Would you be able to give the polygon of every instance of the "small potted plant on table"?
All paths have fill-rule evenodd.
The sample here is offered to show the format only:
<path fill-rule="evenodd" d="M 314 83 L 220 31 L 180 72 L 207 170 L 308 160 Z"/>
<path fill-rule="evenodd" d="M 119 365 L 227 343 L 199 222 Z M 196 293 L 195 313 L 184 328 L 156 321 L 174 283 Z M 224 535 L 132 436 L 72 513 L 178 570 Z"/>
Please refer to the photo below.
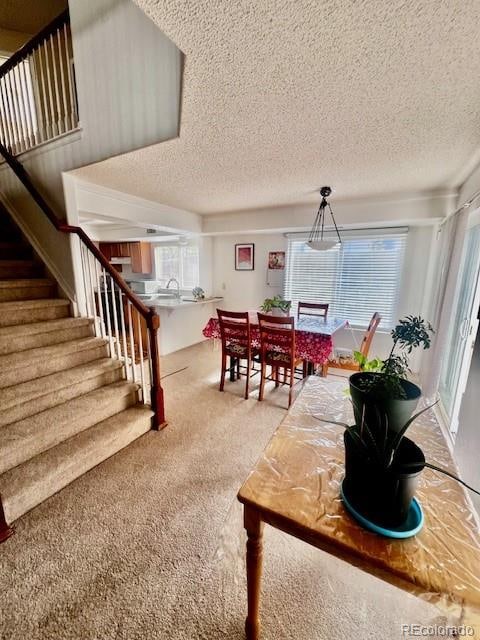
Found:
<path fill-rule="evenodd" d="M 384 527 L 399 527 L 407 518 L 419 475 L 425 465 L 425 458 L 420 448 L 405 436 L 405 432 L 413 421 L 429 407 L 412 416 L 421 395 L 421 389 L 405 377 L 408 371 L 408 357 L 416 347 L 430 348 L 432 330 L 431 325 L 418 316 L 406 316 L 392 331 L 393 345 L 387 360 L 376 359 L 369 361 L 359 353 L 354 354 L 362 370 L 350 376 L 350 391 L 356 425 L 346 427 L 344 436 L 346 473 L 343 485 L 344 496 L 355 510 L 372 522 Z"/>
<path fill-rule="evenodd" d="M 282 315 L 286 316 L 290 313 L 291 301 L 285 300 L 279 295 L 275 295 L 272 299 L 266 298 L 261 306 L 261 310 L 265 313 L 270 313 L 273 315 Z"/>

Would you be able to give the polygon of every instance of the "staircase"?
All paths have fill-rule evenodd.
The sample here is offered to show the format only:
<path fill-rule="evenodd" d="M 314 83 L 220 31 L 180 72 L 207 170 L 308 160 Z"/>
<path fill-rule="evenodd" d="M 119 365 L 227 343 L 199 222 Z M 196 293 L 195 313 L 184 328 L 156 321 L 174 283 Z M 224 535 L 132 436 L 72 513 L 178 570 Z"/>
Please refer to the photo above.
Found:
<path fill-rule="evenodd" d="M 45 273 L 45 269 L 6 212 L 0 208 L 0 490 L 2 513 L 0 508 L 0 542 L 13 532 L 8 525 L 83 474 L 149 430 L 153 413 L 149 406 L 139 402 L 138 385 L 126 380 L 123 362 L 109 357 L 108 341 L 95 336 L 93 319 L 72 317 L 70 302 L 58 296 L 56 283 Z"/>

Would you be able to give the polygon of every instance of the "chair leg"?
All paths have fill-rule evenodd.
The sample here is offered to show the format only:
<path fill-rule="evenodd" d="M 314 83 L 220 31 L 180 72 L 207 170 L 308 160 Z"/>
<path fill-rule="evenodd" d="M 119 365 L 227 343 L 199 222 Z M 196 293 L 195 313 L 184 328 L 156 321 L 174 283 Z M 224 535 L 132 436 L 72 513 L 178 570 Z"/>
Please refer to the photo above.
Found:
<path fill-rule="evenodd" d="M 245 399 L 248 399 L 249 393 L 249 387 L 250 373 L 251 361 L 250 357 L 247 358 L 246 371 L 246 380 L 245 395 Z"/>
<path fill-rule="evenodd" d="M 258 400 L 261 401 L 263 400 L 264 392 L 265 378 L 266 370 L 266 366 L 264 362 L 262 362 L 261 367 L 261 375 L 260 388 L 259 393 Z"/>
<path fill-rule="evenodd" d="M 222 354 L 221 373 L 221 377 L 219 390 L 222 391 L 224 390 L 225 376 L 226 370 L 227 358 L 226 354 Z"/>
<path fill-rule="evenodd" d="M 328 373 L 328 362 L 321 364 L 321 377 L 326 377 Z"/>
<path fill-rule="evenodd" d="M 307 361 L 305 360 L 303 360 L 302 372 L 303 378 L 306 378 L 308 374 L 307 365 Z"/>
<path fill-rule="evenodd" d="M 237 358 L 236 365 L 237 365 L 236 368 L 237 379 L 240 379 L 240 358 Z"/>
<path fill-rule="evenodd" d="M 279 385 L 279 368 L 280 367 L 276 366 L 273 368 L 272 366 L 273 373 L 273 377 L 275 381 L 275 387 L 277 388 Z"/>
<path fill-rule="evenodd" d="M 290 371 L 289 395 L 288 406 L 289 409 L 291 405 L 293 397 L 293 393 L 294 373 L 294 368 L 291 368 Z M 286 368 L 285 370 L 285 376 L 286 374 Z"/>

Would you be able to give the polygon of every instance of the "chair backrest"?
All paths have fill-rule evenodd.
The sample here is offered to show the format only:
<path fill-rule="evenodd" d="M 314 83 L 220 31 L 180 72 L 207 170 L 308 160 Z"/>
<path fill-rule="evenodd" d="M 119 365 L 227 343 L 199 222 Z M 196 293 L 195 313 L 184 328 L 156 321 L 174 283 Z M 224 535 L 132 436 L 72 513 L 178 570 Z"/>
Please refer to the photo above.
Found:
<path fill-rule="evenodd" d="M 376 329 L 381 321 L 381 317 L 379 313 L 375 312 L 372 317 L 369 324 L 367 329 L 363 337 L 362 342 L 360 348 L 360 353 L 367 358 L 369 351 Z"/>
<path fill-rule="evenodd" d="M 292 362 L 293 362 L 295 354 L 295 319 L 291 316 L 276 316 L 258 313 L 258 321 L 261 347 L 262 357 L 268 351 L 288 353 Z"/>
<path fill-rule="evenodd" d="M 326 319 L 328 314 L 329 304 L 327 303 L 320 303 L 298 302 L 297 318 L 300 318 L 301 315 L 308 316 L 322 317 Z"/>
<path fill-rule="evenodd" d="M 227 344 L 231 345 L 234 344 L 246 347 L 247 351 L 250 351 L 250 324 L 248 312 L 234 312 L 217 309 L 217 312 L 219 321 L 222 345 L 222 349 L 226 348 Z"/>

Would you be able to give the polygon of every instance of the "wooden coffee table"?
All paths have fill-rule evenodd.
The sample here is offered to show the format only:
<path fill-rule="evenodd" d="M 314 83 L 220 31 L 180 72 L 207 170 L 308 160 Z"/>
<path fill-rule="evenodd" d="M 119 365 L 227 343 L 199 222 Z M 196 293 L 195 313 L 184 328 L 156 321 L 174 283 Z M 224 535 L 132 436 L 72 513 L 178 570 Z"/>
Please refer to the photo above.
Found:
<path fill-rule="evenodd" d="M 270 441 L 263 455 L 240 490 L 237 498 L 244 504 L 244 523 L 247 533 L 247 560 L 248 614 L 246 622 L 247 640 L 258 640 L 260 630 L 259 614 L 262 565 L 262 535 L 264 524 L 268 524 L 327 552 L 403 589 L 426 599 L 444 611 L 458 615 L 462 623 L 474 626 L 476 634 L 480 634 L 480 534 L 473 506 L 461 485 L 445 476 L 426 469 L 422 474 L 417 495 L 425 513 L 425 525 L 418 535 L 405 541 L 384 538 L 361 528 L 346 511 L 339 496 L 340 484 L 344 474 L 343 428 L 330 422 L 320 422 L 314 416 L 347 423 L 351 422 L 351 405 L 345 393 L 349 381 L 334 382 L 311 376 L 306 382 L 295 403 Z M 451 454 L 432 410 L 421 416 L 408 433 L 424 450 L 427 461 L 457 473 Z"/>

